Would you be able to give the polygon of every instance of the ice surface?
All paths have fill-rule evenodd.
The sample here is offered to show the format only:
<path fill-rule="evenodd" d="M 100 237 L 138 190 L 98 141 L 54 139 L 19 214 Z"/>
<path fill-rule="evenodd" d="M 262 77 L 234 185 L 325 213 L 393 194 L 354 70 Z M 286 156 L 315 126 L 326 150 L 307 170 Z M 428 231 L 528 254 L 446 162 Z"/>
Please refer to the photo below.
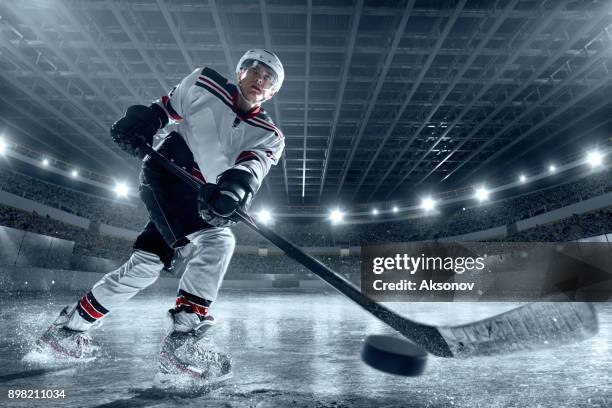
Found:
<path fill-rule="evenodd" d="M 234 357 L 234 376 L 226 385 L 187 395 L 154 387 L 158 347 L 164 333 L 164 313 L 173 303 L 173 295 L 140 294 L 119 310 L 113 311 L 104 325 L 92 333 L 103 349 L 102 355 L 95 361 L 80 367 L 28 367 L 20 360 L 64 305 L 78 298 L 80 293 L 57 295 L 3 295 L 0 301 L 0 368 L 1 406 L 90 407 L 163 407 L 186 406 L 229 407 L 605 407 L 612 406 L 612 364 L 610 340 L 612 336 L 612 304 L 597 304 L 600 323 L 600 334 L 584 342 L 544 351 L 460 360 L 430 357 L 425 373 L 419 377 L 396 377 L 379 372 L 362 363 L 359 356 L 362 340 L 368 334 L 394 334 L 391 330 L 349 301 L 334 293 L 325 294 L 242 291 L 224 291 L 210 310 L 219 322 L 211 333 L 217 344 Z M 433 324 L 458 324 L 484 318 L 518 306 L 510 303 L 431 303 L 401 304 L 393 303 L 390 307 L 413 319 Z M 4 392 L 8 389 L 65 389 L 66 396 L 63 400 L 9 401 Z"/>

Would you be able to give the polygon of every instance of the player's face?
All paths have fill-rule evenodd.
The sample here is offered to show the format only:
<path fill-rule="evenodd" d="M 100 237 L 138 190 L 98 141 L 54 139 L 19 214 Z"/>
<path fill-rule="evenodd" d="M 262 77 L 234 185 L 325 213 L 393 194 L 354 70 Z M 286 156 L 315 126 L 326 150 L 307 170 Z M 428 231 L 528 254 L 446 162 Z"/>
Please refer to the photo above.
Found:
<path fill-rule="evenodd" d="M 254 64 L 247 69 L 242 71 L 239 80 L 239 82 L 243 96 L 251 103 L 260 103 L 271 98 L 274 94 L 273 90 L 275 78 L 274 72 L 269 68 L 261 64 Z"/>

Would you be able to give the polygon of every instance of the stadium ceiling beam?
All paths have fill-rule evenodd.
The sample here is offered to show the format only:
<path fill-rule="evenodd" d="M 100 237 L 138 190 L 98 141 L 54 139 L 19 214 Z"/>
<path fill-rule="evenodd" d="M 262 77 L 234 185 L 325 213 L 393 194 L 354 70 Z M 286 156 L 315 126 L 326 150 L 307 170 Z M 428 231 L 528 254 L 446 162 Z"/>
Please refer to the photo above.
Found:
<path fill-rule="evenodd" d="M 522 149 L 513 159 L 517 159 L 524 156 L 531 151 L 539 147 L 550 140 L 554 137 L 559 135 L 563 132 L 594 114 L 599 110 L 610 106 L 610 100 L 606 98 L 603 98 L 600 103 L 594 106 L 589 106 L 586 112 L 568 122 L 563 124 L 564 125 L 551 133 L 539 138 L 537 142 L 529 145 L 526 149 Z M 561 143 L 554 145 L 554 150 L 557 150 L 574 141 L 579 139 L 579 135 L 574 135 L 565 139 Z M 596 124 L 587 131 L 583 132 L 584 134 L 588 134 L 604 124 L 609 122 L 609 120 L 604 121 Z"/>
<path fill-rule="evenodd" d="M 543 126 L 559 116 L 577 103 L 594 93 L 600 90 L 603 86 L 608 84 L 612 79 L 610 76 L 606 75 L 597 83 L 588 88 L 583 92 L 573 97 L 572 99 L 556 111 L 549 114 L 541 121 L 537 125 L 530 127 L 528 131 L 513 139 L 513 141 L 503 147 L 488 157 L 467 174 L 462 177 L 460 181 L 464 181 L 484 166 L 497 158 L 521 141 L 535 132 Z M 450 175 L 460 168 L 501 136 L 510 127 L 507 126 L 486 142 L 478 149 L 449 174 Z M 594 65 L 597 63 L 602 63 L 602 60 L 599 60 L 587 65 Z"/>
<path fill-rule="evenodd" d="M 343 172 L 338 183 L 338 188 L 336 194 L 336 198 L 339 196 L 353 159 L 375 105 L 394 57 L 400 41 L 402 37 L 416 0 L 409 0 L 406 5 L 403 12 L 398 26 L 395 30 L 395 33 L 390 47 L 386 54 L 381 72 L 379 73 L 378 80 L 364 116 L 363 117 L 357 136 L 354 140 L 353 145 Z"/>
<path fill-rule="evenodd" d="M 466 136 L 463 141 L 456 146 L 440 163 L 444 162 L 454 154 L 456 149 L 460 148 L 479 132 L 482 127 L 496 116 L 527 88 L 532 85 L 532 79 L 537 78 L 556 64 L 565 49 L 569 48 L 576 43 L 582 40 L 583 36 L 588 33 L 598 25 L 605 21 L 608 16 L 604 12 L 602 18 L 594 20 L 591 24 L 582 26 L 580 30 L 556 52 L 552 55 L 533 72 L 531 76 L 524 81 L 523 85 L 519 87 L 500 104 Z M 560 83 L 554 85 L 545 96 L 541 98 L 536 102 L 529 105 L 527 109 L 506 125 L 499 131 L 486 143 L 481 146 L 482 148 L 503 134 L 512 127 L 519 123 L 521 119 L 532 113 L 538 107 L 560 90 L 562 86 L 571 84 L 575 78 L 577 78 L 587 69 L 594 64 L 595 59 L 591 58 L 591 63 L 585 63 L 579 70 L 575 70 L 571 75 Z M 441 181 L 448 179 L 460 166 L 446 175 Z M 429 176 L 429 172 L 419 183 L 419 184 Z M 467 160 L 468 161 L 475 155 L 470 155 Z M 604 31 L 597 36 L 603 37 Z M 437 166 L 432 170 L 434 171 L 440 166 Z M 477 154 L 479 150 L 473 152 Z"/>
<path fill-rule="evenodd" d="M 169 91 L 170 87 L 157 70 L 153 61 L 149 57 L 141 45 L 140 42 L 134 33 L 115 3 L 115 0 L 106 0 L 105 2 L 115 18 L 118 22 L 136 49 L 143 59 L 146 64 L 154 75 L 156 79 L 162 87 L 162 94 Z"/>
<path fill-rule="evenodd" d="M 182 36 L 187 38 L 191 36 L 198 36 L 203 37 L 216 35 L 216 29 L 213 27 L 188 27 L 183 25 L 181 28 Z M 336 38 L 344 33 L 345 29 L 330 26 L 317 28 L 317 36 L 324 41 L 326 37 L 331 38 Z M 477 33 L 475 38 L 471 35 L 469 36 L 463 33 L 453 33 L 453 41 L 460 42 L 477 41 L 484 37 L 484 33 Z M 360 39 L 368 40 L 368 42 L 375 41 L 381 37 L 379 31 L 365 31 L 361 30 L 359 34 Z M 429 36 L 425 34 L 417 32 L 406 32 L 403 38 L 404 40 L 419 41 L 427 40 Z M 282 37 L 299 35 L 295 28 L 284 28 L 276 27 L 274 35 Z M 261 30 L 255 27 L 241 27 L 238 33 L 247 37 L 261 35 Z M 549 33 L 542 33 L 533 39 L 536 41 L 548 41 L 552 40 L 553 35 Z M 124 33 L 121 28 L 108 27 L 105 31 L 108 35 L 119 35 Z M 165 34 L 167 31 L 157 26 L 147 27 L 149 33 L 156 34 Z M 66 44 L 71 45 L 77 48 L 84 48 L 83 40 L 75 39 L 66 42 Z M 164 48 L 168 48 L 173 44 L 170 41 L 166 42 L 157 43 L 145 47 L 155 47 L 159 44 Z M 200 49 L 201 43 L 194 44 L 184 44 L 188 50 Z M 507 37 L 501 34 L 492 37 L 491 40 L 505 42 Z M 72 35 L 80 32 L 68 29 L 71 27 L 64 27 L 67 33 Z M 210 47 L 216 44 L 212 43 L 207 43 L 205 47 Z M 124 41 L 120 43 L 123 46 L 128 43 Z M 493 18 L 493 14 L 484 18 Z M 169 3 L 165 3 L 167 9 Z M 354 17 L 354 14 L 348 17 Z M 220 50 L 220 45 L 217 45 Z"/>
<path fill-rule="evenodd" d="M 351 65 L 352 56 L 360 22 L 363 8 L 363 0 L 357 0 L 355 7 L 355 11 L 352 18 L 349 37 L 347 42 L 339 88 L 337 97 L 335 103 L 335 108 L 327 148 L 324 154 L 323 172 L 322 173 L 318 196 L 319 203 L 324 187 L 329 163 L 340 114 L 344 97 L 345 90 Z"/>
<path fill-rule="evenodd" d="M 466 4 L 467 0 L 460 0 L 455 7 L 453 14 L 447 21 L 434 46 L 433 51 L 427 58 L 419 73 L 418 77 L 413 83 L 401 106 L 387 130 L 383 139 L 378 145 L 378 148 L 372 159 L 364 171 L 358 183 L 353 195 L 354 200 L 360 188 L 386 144 L 406 110 L 425 76 L 428 71 L 451 30 L 458 19 L 461 12 Z M 371 191 L 366 201 L 374 195 L 378 188 L 392 171 L 401 157 L 399 153 L 395 162 L 388 168 L 384 175 L 380 178 L 376 188 Z M 416 138 L 416 133 L 407 144 L 408 147 Z"/>
<path fill-rule="evenodd" d="M 0 43 L 18 60 L 26 67 L 36 72 L 40 80 L 43 80 L 69 102 L 73 104 L 75 108 L 83 113 L 94 123 L 101 127 L 102 129 L 107 130 L 107 125 L 99 120 L 97 116 L 82 106 L 74 97 L 55 82 L 51 80 L 47 74 L 35 64 L 34 64 L 21 54 L 21 51 L 8 42 L 0 38 Z M 133 170 L 133 165 L 128 162 L 126 158 L 120 155 L 91 134 L 91 130 L 87 130 L 77 124 L 75 120 L 68 117 L 53 107 L 50 106 L 45 108 L 68 124 L 86 139 L 119 161 L 122 165 L 128 169 Z M 13 85 L 40 104 L 43 104 L 39 95 L 35 94 L 21 85 L 19 81 L 9 80 L 6 76 L 2 75 Z M 75 143 L 73 141 L 68 143 Z M 91 157 L 88 153 L 87 156 Z"/>
<path fill-rule="evenodd" d="M 184 59 L 187 64 L 188 68 L 188 72 L 192 72 L 196 67 L 193 60 L 187 50 L 183 41 L 180 36 L 180 34 L 177 29 L 177 24 L 174 22 L 166 5 L 165 0 L 156 0 L 160 11 L 164 18 L 166 23 L 169 28 L 176 43 L 179 48 Z"/>
<path fill-rule="evenodd" d="M 500 27 L 508 17 L 511 11 L 515 8 L 519 0 L 513 0 L 507 4 L 502 13 L 495 21 L 486 34 L 480 41 L 477 47 L 466 61 L 442 94 L 427 116 L 422 122 L 401 150 L 397 157 L 383 177 L 371 193 L 368 199 L 379 189 L 383 181 L 398 164 L 405 154 L 428 124 L 440 107 L 443 106 L 446 99 L 461 80 L 464 75 Z M 405 179 L 407 179 L 409 175 L 425 158 L 428 154 L 424 154 L 411 169 L 407 173 Z M 429 150 L 433 151 L 440 141 L 445 139 L 440 136 Z M 359 189 L 365 177 L 363 177 L 357 189 Z"/>
<path fill-rule="evenodd" d="M 113 157 L 119 157 L 123 165 L 125 159 L 121 157 L 115 152 L 90 135 L 90 132 L 79 125 L 56 108 L 42 100 L 35 92 L 22 85 L 19 81 L 15 81 L 8 77 L 0 69 L 0 76 L 22 93 L 27 96 L 39 106 L 50 113 L 53 117 L 64 122 L 67 126 L 71 128 L 78 134 L 85 135 L 87 139 L 111 153 Z M 79 144 L 76 144 L 74 139 L 68 138 L 65 133 L 56 131 L 51 132 L 66 143 L 72 146 L 86 157 L 104 168 L 110 165 L 108 160 L 102 161 L 100 157 L 88 151 Z M 52 128 L 45 126 L 49 131 Z M 29 119 L 33 116 L 28 114 Z"/>
<path fill-rule="evenodd" d="M 328 15 L 351 16 L 354 10 L 352 6 L 344 6 L 313 5 L 313 15 Z M 179 4 L 173 4 L 169 6 L 169 11 L 186 13 L 201 12 L 210 12 L 211 7 L 203 2 L 194 2 Z M 300 5 L 285 5 L 279 3 L 268 6 L 268 13 L 273 14 L 304 15 L 306 11 L 306 6 Z M 397 16 L 399 10 L 395 7 L 381 6 L 376 5 L 371 7 L 364 7 L 363 16 L 382 16 L 393 17 Z M 485 7 L 478 8 L 475 4 L 475 7 L 464 10 L 461 17 L 472 18 L 478 18 L 497 17 L 501 12 L 497 10 L 493 11 Z M 422 7 L 414 10 L 413 17 L 449 17 L 453 11 Z M 250 15 L 258 10 L 258 6 L 253 3 L 241 3 L 227 5 L 226 11 L 230 13 Z M 586 13 L 582 10 L 564 10 L 561 14 L 561 18 L 570 20 L 587 21 L 594 17 L 595 13 Z M 120 10 L 155 11 L 156 5 L 146 2 L 132 3 L 126 2 L 119 5 Z M 515 10 L 511 13 L 510 18 L 515 19 L 536 19 L 541 16 L 528 8 Z M 95 2 L 74 2 L 74 8 L 103 11 L 107 9 L 102 4 Z"/>
<path fill-rule="evenodd" d="M 567 6 L 568 0 L 558 2 L 552 12 L 548 12 L 544 21 L 539 24 L 534 31 L 512 54 L 500 67 L 496 68 L 495 75 L 488 79 L 484 86 L 480 90 L 476 96 L 472 97 L 471 101 L 452 121 L 438 139 L 440 141 L 449 136 L 449 134 L 473 107 L 486 93 L 506 71 L 510 65 L 514 63 L 521 55 L 522 51 L 528 47 L 532 42 L 532 36 L 537 35 L 545 29 L 550 23 L 554 21 L 560 11 Z M 409 176 L 409 172 L 403 176 L 397 184 L 395 188 L 389 191 L 385 198 L 388 198 Z M 544 10 L 539 10 L 543 14 Z"/>
<path fill-rule="evenodd" d="M 288 92 L 297 92 L 295 85 L 300 84 L 300 92 L 305 76 L 294 76 L 287 78 L 284 83 Z M 451 79 L 443 78 L 428 77 L 423 79 L 422 84 L 431 85 L 433 90 L 435 85 L 447 84 L 453 81 Z M 318 82 L 325 83 L 329 82 L 338 83 L 338 76 L 314 75 L 310 74 L 310 80 L 314 83 Z M 514 88 L 525 82 L 510 78 L 499 78 L 494 85 L 502 85 Z M 108 80 L 106 79 L 118 80 L 114 73 L 106 72 L 98 72 L 87 75 L 94 80 Z M 372 78 L 365 76 L 351 76 L 351 83 L 358 84 L 372 84 Z M 532 82 L 537 85 L 549 85 L 561 82 L 561 79 L 539 78 Z M 53 74 L 66 79 L 76 78 L 78 75 L 71 71 L 63 70 L 56 70 Z M 467 85 L 482 85 L 482 80 L 471 78 L 461 78 L 458 84 Z M 391 77 L 387 76 L 386 84 L 401 84 L 406 85 L 410 82 L 400 77 Z M 581 78 L 574 83 L 579 86 L 588 85 L 596 80 L 591 78 Z M 381 102 L 400 106 L 402 102 L 392 97 L 391 99 L 381 99 Z M 363 101 L 347 99 L 343 101 L 343 105 L 363 105 Z M 335 104 L 337 99 L 333 97 L 327 98 L 320 97 L 316 98 L 323 103 Z M 298 103 L 298 98 L 291 99 L 283 98 L 283 103 Z M 420 106 L 425 103 L 426 104 L 434 105 L 435 103 L 428 100 L 424 100 L 414 103 Z M 169 75 L 168 78 L 179 81 L 183 78 L 182 74 L 178 75 Z M 155 79 L 150 75 L 139 75 L 139 79 L 144 80 Z M 16 74 L 25 77 L 32 76 L 28 73 L 25 72 Z M 303 105 L 303 99 L 299 98 L 299 104 Z M 312 64 L 313 67 L 321 67 L 321 65 L 316 64 Z M 417 68 L 419 67 L 410 67 L 409 69 Z M 448 69 L 454 69 L 454 67 L 448 67 Z M 454 101 L 449 103 L 457 103 Z"/>
<path fill-rule="evenodd" d="M 21 49 L 15 47 L 10 43 L 0 38 L 0 45 L 3 45 L 22 65 L 22 67 L 28 67 L 35 75 L 36 79 L 44 81 L 62 96 L 67 101 L 72 103 L 76 109 L 80 111 L 84 114 L 97 125 L 106 130 L 107 127 L 95 114 L 84 107 L 82 102 L 72 95 L 60 85 L 55 82 L 48 73 L 39 68 L 37 64 L 32 62 L 23 54 Z M 98 141 L 87 134 L 85 136 L 93 140 Z"/>
<path fill-rule="evenodd" d="M 302 84 L 304 80 L 304 76 L 293 77 L 284 81 L 289 97 L 282 97 L 283 105 L 303 105 L 303 97 L 298 97 L 298 90 L 293 87 L 296 82 L 300 84 L 299 96 L 302 94 Z M 525 82 L 507 78 L 499 78 L 494 85 L 503 85 L 513 90 Z M 118 80 L 114 73 L 108 72 L 98 72 L 87 75 L 94 80 Z M 336 106 L 337 98 L 320 96 L 314 99 L 311 95 L 310 100 L 317 105 L 322 104 L 327 104 Z M 560 83 L 563 79 L 545 78 L 537 78 L 531 84 L 548 86 Z M 454 80 L 443 78 L 424 78 L 421 84 L 432 84 L 432 91 L 434 85 L 450 83 Z M 311 82 L 338 82 L 338 77 L 315 75 L 310 75 Z M 72 71 L 60 70 L 55 70 L 53 75 L 70 80 L 79 76 Z M 597 81 L 592 78 L 577 78 L 571 86 L 588 86 Z M 352 106 L 363 107 L 363 100 L 346 99 L 342 103 L 344 108 Z M 413 104 L 418 107 L 433 106 L 437 103 L 427 99 L 413 100 Z M 395 98 L 385 99 L 380 98 L 380 103 L 389 106 L 401 106 L 402 102 Z M 365 77 L 351 76 L 351 83 L 357 83 L 372 84 L 371 77 Z M 461 78 L 458 83 L 465 85 L 481 85 L 483 80 Z M 397 77 L 387 76 L 386 84 L 407 84 L 407 81 Z M 21 78 L 35 78 L 34 73 L 6 70 Z M 462 106 L 467 104 L 466 102 L 449 100 L 450 101 L 442 101 L 442 105 Z M 496 105 L 495 101 L 480 100 L 476 102 L 476 106 L 489 106 Z M 155 79 L 148 75 L 140 75 L 141 80 Z M 178 81 L 182 79 L 181 75 L 168 76 Z M 124 95 L 115 97 L 121 99 L 130 98 Z M 532 70 L 520 71 L 530 73 Z M 276 96 L 272 101 L 276 100 Z"/>
<path fill-rule="evenodd" d="M 76 73 L 79 78 L 90 87 L 99 99 L 102 102 L 116 114 L 121 114 L 121 112 L 116 105 L 108 102 L 113 99 L 112 96 L 106 95 L 104 93 L 97 85 L 97 81 L 92 81 L 90 77 L 78 67 L 76 63 L 68 56 L 64 50 L 56 46 L 56 43 L 48 38 L 36 22 L 31 17 L 28 12 L 23 12 L 14 14 L 23 21 L 32 30 L 35 35 L 43 41 L 45 45 L 51 49 L 72 71 Z"/>
<path fill-rule="evenodd" d="M 432 52 L 432 48 L 414 47 L 399 47 L 395 50 L 397 55 L 409 56 L 428 55 Z M 148 51 L 162 52 L 163 51 L 176 51 L 176 44 L 168 42 L 160 43 L 156 43 L 150 44 L 140 44 L 141 49 Z M 222 46 L 215 43 L 191 45 L 186 44 L 185 47 L 188 51 L 193 51 L 214 52 L 223 51 Z M 340 54 L 344 52 L 346 46 L 328 45 L 311 45 L 311 52 L 322 53 L 336 53 Z M 114 51 L 137 50 L 129 40 L 125 42 L 113 42 L 104 46 L 106 49 Z M 462 48 L 442 48 L 439 53 L 442 55 L 468 57 L 471 56 L 471 51 Z M 305 52 L 305 45 L 277 45 L 274 50 L 281 53 L 301 53 Z M 380 54 L 380 47 L 374 46 L 360 46 L 356 45 L 353 53 L 364 54 Z M 495 49 L 489 49 L 485 48 L 480 55 L 495 57 L 504 57 L 508 55 L 507 48 Z M 522 57 L 534 57 L 541 56 L 544 51 L 540 48 L 528 48 L 523 51 Z M 86 42 L 82 41 L 68 40 L 63 44 L 67 47 L 78 49 L 79 48 L 89 48 Z M 30 40 L 24 40 L 25 45 L 34 46 L 40 45 L 40 41 Z M 231 46 L 229 51 L 236 52 L 243 52 L 244 48 L 240 46 Z M 577 55 L 578 51 L 568 50 L 567 56 Z M 405 36 L 406 40 L 411 36 Z"/>
<path fill-rule="evenodd" d="M 573 141 L 579 140 L 588 135 L 602 126 L 606 125 L 612 122 L 612 117 L 610 117 L 586 129 L 581 129 L 579 133 L 574 134 L 569 138 L 565 140 L 558 146 L 559 148 Z M 552 137 L 562 134 L 561 133 L 580 121 L 583 120 L 598 110 L 610 106 L 609 100 L 603 100 L 602 102 L 594 107 L 593 106 L 593 110 L 582 115 L 577 119 L 561 127 L 552 133 L 547 136 Z M 461 163 L 464 161 L 454 161 L 457 163 Z M 521 152 L 520 156 L 525 155 Z M 492 153 L 496 153 L 495 149 Z"/>
<path fill-rule="evenodd" d="M 305 75 L 306 79 L 304 83 L 304 112 L 303 135 L 303 157 L 302 180 L 302 199 L 305 199 L 306 179 L 306 170 L 307 150 L 308 128 L 309 97 L 310 66 L 311 54 L 312 15 L 312 0 L 307 0 L 306 36 L 305 69 Z"/>
<path fill-rule="evenodd" d="M 89 48 L 94 50 L 105 64 L 112 72 L 114 75 L 114 79 L 120 81 L 125 88 L 130 92 L 136 101 L 142 101 L 145 97 L 134 88 L 132 84 L 128 82 L 125 78 L 126 75 L 120 72 L 104 51 L 97 41 L 95 41 L 88 29 L 85 28 L 79 19 L 75 17 L 73 13 L 65 6 L 64 2 L 55 2 L 54 7 L 58 8 L 61 12 L 79 32 L 82 35 L 86 38 Z"/>
<path fill-rule="evenodd" d="M 272 48 L 268 17 L 266 0 L 259 0 L 259 6 L 262 20 L 262 24 L 264 35 L 264 40 L 266 49 L 273 51 Z M 289 193 L 287 171 L 287 166 L 285 158 L 285 154 L 283 154 L 281 158 L 281 163 L 283 175 L 286 202 L 289 203 Z M 274 119 L 276 120 L 280 129 L 283 130 L 283 123 L 278 104 L 278 97 L 276 96 L 272 99 L 272 103 L 275 115 Z"/>
<path fill-rule="evenodd" d="M 222 24 L 216 0 L 208 0 L 208 4 L 214 21 L 219 40 L 221 44 L 225 59 L 225 62 L 228 68 L 228 78 L 233 78 L 233 72 L 234 70 L 230 47 L 228 43 L 226 34 Z"/>
<path fill-rule="evenodd" d="M 58 146 L 48 142 L 42 137 L 24 128 L 19 124 L 12 121 L 5 117 L 0 116 L 0 120 L 4 121 L 8 125 L 29 136 L 34 140 L 43 145 L 50 151 L 59 156 L 66 154 Z M 10 106 L 32 122 L 45 129 L 54 135 L 59 136 L 55 130 L 40 120 L 34 115 L 5 98 L 4 98 L 0 92 L 0 100 Z"/>
<path fill-rule="evenodd" d="M 187 38 L 193 36 L 198 36 L 202 37 L 216 35 L 216 28 L 199 27 L 198 28 L 183 26 L 181 28 L 182 36 Z M 317 28 L 317 37 L 323 41 L 327 38 L 334 39 L 344 34 L 344 29 L 340 28 L 326 27 Z M 458 42 L 479 41 L 484 35 L 481 33 L 477 33 L 475 38 L 459 33 L 453 33 L 453 40 Z M 360 39 L 368 40 L 368 42 L 379 40 L 380 33 L 376 31 L 360 31 L 359 34 Z M 429 36 L 416 32 L 406 32 L 403 38 L 404 40 L 421 41 L 427 40 Z M 299 35 L 296 29 L 286 28 L 275 28 L 275 35 L 282 37 Z M 249 37 L 261 35 L 261 31 L 253 27 L 240 27 L 239 34 Z M 75 38 L 64 43 L 68 46 L 78 48 L 85 48 L 83 41 Z M 147 26 L 148 32 L 154 34 L 164 34 L 167 32 L 159 26 Z M 121 28 L 108 27 L 105 31 L 108 35 L 119 35 L 124 33 Z M 550 33 L 541 33 L 533 41 L 550 41 L 552 36 Z M 159 45 L 164 49 L 168 48 L 173 44 L 169 42 L 156 43 L 149 46 L 144 46 L 145 49 L 156 47 Z M 192 45 L 184 44 L 187 50 L 201 49 L 201 44 L 197 43 Z M 492 41 L 498 41 L 505 42 L 507 38 L 500 34 L 491 38 Z M 68 35 L 80 34 L 75 30 L 70 30 L 70 27 L 64 27 Z M 210 47 L 216 44 L 212 43 L 208 43 L 205 47 Z M 130 42 L 121 42 L 120 45 L 124 46 Z M 166 9 L 168 9 L 168 3 L 166 3 Z M 492 18 L 492 15 L 485 18 Z M 354 17 L 354 14 L 348 17 Z"/>

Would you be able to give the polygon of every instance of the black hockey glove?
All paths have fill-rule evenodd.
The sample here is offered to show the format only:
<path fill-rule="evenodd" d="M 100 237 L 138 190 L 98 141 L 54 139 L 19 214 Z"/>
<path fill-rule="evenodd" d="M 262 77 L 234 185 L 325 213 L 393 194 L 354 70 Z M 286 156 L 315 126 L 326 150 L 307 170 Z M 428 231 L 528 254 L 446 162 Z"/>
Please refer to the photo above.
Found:
<path fill-rule="evenodd" d="M 247 209 L 253 196 L 257 189 L 257 181 L 254 175 L 250 171 L 232 168 L 227 170 L 220 175 L 216 186 L 206 189 L 200 193 L 199 206 L 200 214 L 205 221 L 210 224 L 219 227 L 225 227 L 230 226 L 236 223 L 236 219 L 232 217 L 237 209 Z"/>
<path fill-rule="evenodd" d="M 153 137 L 163 124 L 161 119 L 152 108 L 142 105 L 133 105 L 128 108 L 124 117 L 120 119 L 112 125 L 110 132 L 113 139 L 123 150 L 133 156 L 143 158 L 144 154 L 140 149 L 145 143 L 150 145 L 153 141 Z"/>

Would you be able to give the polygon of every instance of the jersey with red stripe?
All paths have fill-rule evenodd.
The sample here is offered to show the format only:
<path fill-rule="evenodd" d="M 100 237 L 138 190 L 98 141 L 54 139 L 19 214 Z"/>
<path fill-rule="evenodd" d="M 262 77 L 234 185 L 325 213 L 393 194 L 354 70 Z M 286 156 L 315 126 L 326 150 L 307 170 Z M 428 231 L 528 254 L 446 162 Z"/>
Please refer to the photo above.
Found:
<path fill-rule="evenodd" d="M 262 108 L 257 107 L 248 112 L 240 112 L 236 106 L 238 95 L 237 87 L 211 68 L 199 68 L 182 80 L 169 94 L 156 102 L 174 123 L 170 125 L 185 139 L 205 180 L 215 182 L 221 173 L 232 167 L 250 171 L 254 174 L 260 184 L 272 165 L 276 165 L 280 159 L 285 145 L 283 135 Z"/>

